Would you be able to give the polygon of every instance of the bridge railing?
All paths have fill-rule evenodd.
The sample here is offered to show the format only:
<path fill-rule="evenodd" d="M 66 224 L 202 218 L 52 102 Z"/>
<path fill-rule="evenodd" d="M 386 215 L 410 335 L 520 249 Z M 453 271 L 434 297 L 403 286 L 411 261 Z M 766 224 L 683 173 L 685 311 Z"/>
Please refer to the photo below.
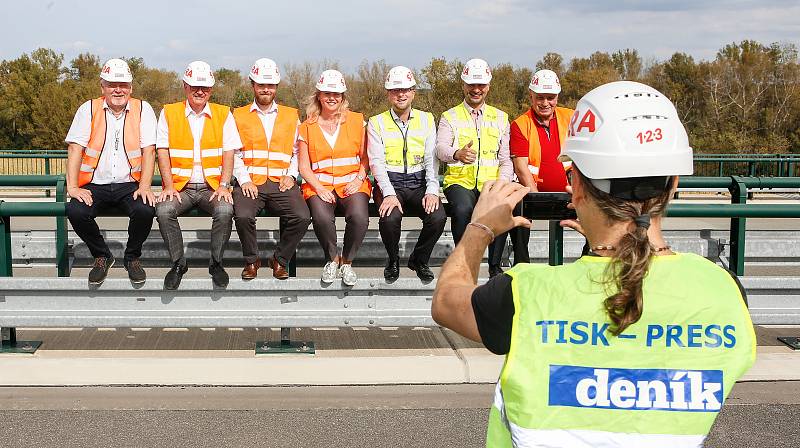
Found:
<path fill-rule="evenodd" d="M 800 177 L 800 154 L 694 154 L 694 175 L 699 176 L 715 176 L 720 177 L 733 175 L 755 177 L 771 176 L 778 177 Z"/>
<path fill-rule="evenodd" d="M 0 175 L 47 175 L 63 173 L 66 171 L 67 150 L 0 150 Z"/>

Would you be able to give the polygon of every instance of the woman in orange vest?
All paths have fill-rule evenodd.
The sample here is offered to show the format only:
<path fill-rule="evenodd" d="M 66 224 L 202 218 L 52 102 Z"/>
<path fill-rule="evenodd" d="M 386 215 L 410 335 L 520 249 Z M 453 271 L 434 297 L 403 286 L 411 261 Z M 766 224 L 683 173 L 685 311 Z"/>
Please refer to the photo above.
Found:
<path fill-rule="evenodd" d="M 313 228 L 327 259 L 321 278 L 323 282 L 330 283 L 340 276 L 344 285 L 353 286 L 358 278 L 352 268 L 352 262 L 365 236 L 369 222 L 368 205 L 371 186 L 366 176 L 368 162 L 365 148 L 364 119 L 362 114 L 349 111 L 348 104 L 345 94 L 346 87 L 343 75 L 335 70 L 325 70 L 316 85 L 316 91 L 309 101 L 306 111 L 307 119 L 299 127 L 298 168 L 303 180 L 302 190 L 312 216 Z M 335 213 L 338 208 L 344 213 L 346 223 L 342 253 L 338 252 L 335 222 Z"/>

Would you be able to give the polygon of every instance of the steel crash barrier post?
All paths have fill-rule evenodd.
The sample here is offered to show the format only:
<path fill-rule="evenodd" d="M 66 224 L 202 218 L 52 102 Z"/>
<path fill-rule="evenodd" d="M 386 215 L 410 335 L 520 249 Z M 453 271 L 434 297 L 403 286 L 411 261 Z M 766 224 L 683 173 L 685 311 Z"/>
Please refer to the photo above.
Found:
<path fill-rule="evenodd" d="M 729 259 L 729 268 L 739 276 L 743 276 L 745 272 L 745 247 L 746 225 L 746 218 L 742 217 L 733 217 L 730 223 L 730 235 L 729 246 L 730 250 Z M 747 186 L 743 179 L 737 176 L 731 176 L 732 183 L 729 189 L 731 196 L 731 200 L 733 204 L 746 204 L 748 193 Z"/>
<path fill-rule="evenodd" d="M 56 261 L 58 277 L 70 277 L 70 270 L 68 254 L 68 243 L 67 220 L 66 216 L 61 217 L 56 217 Z M 66 185 L 65 176 L 58 179 L 56 187 L 56 202 L 66 203 Z"/>
<path fill-rule="evenodd" d="M 12 261 L 11 238 L 11 233 L 10 216 L 2 216 L 0 219 L 0 228 L 2 231 L 2 239 L 0 239 L 0 259 L 2 259 L 2 264 L 0 267 L 0 276 L 5 277 L 12 277 Z M 0 201 L 0 205 L 1 207 L 4 201 Z"/>
<path fill-rule="evenodd" d="M 0 277 L 11 277 L 13 273 L 12 268 L 11 216 L 58 216 L 59 210 L 62 215 L 64 211 L 63 204 L 9 203 L 0 200 L 0 229 L 2 233 L 0 240 L 0 259 L 3 263 L 0 267 Z M 0 353 L 34 353 L 41 346 L 41 341 L 21 341 L 16 339 L 16 329 L 12 327 L 0 327 Z"/>
<path fill-rule="evenodd" d="M 291 341 L 291 327 L 280 327 L 280 341 L 257 341 L 255 351 L 256 355 L 263 354 L 289 354 L 293 353 L 306 354 L 315 354 L 315 346 L 313 341 Z M 287 269 L 291 278 L 296 277 L 296 250 L 288 264 Z M 286 219 L 282 217 L 279 220 L 279 239 L 282 236 L 286 226 Z"/>

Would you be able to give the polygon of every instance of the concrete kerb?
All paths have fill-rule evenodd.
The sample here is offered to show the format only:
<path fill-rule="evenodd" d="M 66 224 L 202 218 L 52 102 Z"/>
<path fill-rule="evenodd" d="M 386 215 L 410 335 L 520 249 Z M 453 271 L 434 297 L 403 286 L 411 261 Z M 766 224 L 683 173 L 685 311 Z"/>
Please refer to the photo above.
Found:
<path fill-rule="evenodd" d="M 188 353 L 184 351 L 42 351 L 32 356 L 0 355 L 0 386 L 162 385 L 264 386 L 430 384 L 487 384 L 496 382 L 505 357 L 494 355 L 482 348 L 461 346 L 452 349 L 412 350 L 343 350 L 319 351 L 313 356 L 282 355 L 254 357 L 251 352 L 235 351 L 205 351 Z M 759 347 L 755 366 L 740 380 L 744 382 L 800 380 L 800 355 L 787 347 Z"/>
<path fill-rule="evenodd" d="M 1 369 L 0 386 L 55 386 L 118 385 L 243 385 L 253 386 L 276 385 L 358 385 L 381 384 L 453 384 L 470 382 L 463 376 L 463 364 L 453 352 L 395 354 L 365 353 L 319 353 L 314 356 L 281 355 L 265 357 L 243 357 L 233 354 L 213 352 L 202 357 L 184 357 L 170 352 L 155 356 L 151 353 L 114 353 L 112 357 L 88 356 L 79 352 L 75 354 L 43 353 L 28 357 L 0 356 Z"/>

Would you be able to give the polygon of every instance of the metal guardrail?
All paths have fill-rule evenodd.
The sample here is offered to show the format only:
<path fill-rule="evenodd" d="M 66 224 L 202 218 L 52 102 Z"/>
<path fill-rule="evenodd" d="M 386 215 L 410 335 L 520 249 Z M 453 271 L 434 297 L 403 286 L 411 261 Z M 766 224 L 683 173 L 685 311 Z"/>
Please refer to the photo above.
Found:
<path fill-rule="evenodd" d="M 430 315 L 430 299 L 435 283 L 423 285 L 416 279 L 401 279 L 390 285 L 378 279 L 362 279 L 356 287 L 326 287 L 315 279 L 294 279 L 279 281 L 263 279 L 246 282 L 236 279 L 225 289 L 214 289 L 207 279 L 187 279 L 179 291 L 165 291 L 160 280 L 150 280 L 140 289 L 132 289 L 127 280 L 109 279 L 99 288 L 87 289 L 84 279 L 47 279 L 11 278 L 12 251 L 10 225 L 12 216 L 54 216 L 57 221 L 57 255 L 60 276 L 69 276 L 66 260 L 65 183 L 63 176 L 24 178 L 17 176 L 0 176 L 0 186 L 15 185 L 44 187 L 55 186 L 57 191 L 56 203 L 0 203 L 0 278 L 0 299 L 0 350 L 32 352 L 39 346 L 34 343 L 17 343 L 15 326 L 281 326 L 281 341 L 277 351 L 308 350 L 306 344 L 300 349 L 289 340 L 290 328 L 320 325 L 343 326 L 366 326 L 433 325 Z M 782 204 L 778 205 L 746 204 L 748 188 L 782 185 L 800 188 L 800 179 L 731 178 L 727 179 L 687 178 L 681 179 L 681 187 L 726 188 L 732 192 L 732 204 L 674 204 L 666 211 L 669 217 L 731 217 L 730 266 L 739 276 L 744 274 L 745 218 L 750 217 L 800 217 L 800 204 Z M 756 323 L 796 323 L 799 319 L 800 278 L 751 278 L 742 281 L 749 293 L 752 314 Z M 563 262 L 563 229 L 551 221 L 549 232 L 549 261 L 552 266 Z"/>
<path fill-rule="evenodd" d="M 728 178 L 686 177 L 680 179 L 679 188 L 711 188 L 728 189 L 731 193 L 732 204 L 672 204 L 667 211 L 667 216 L 676 217 L 714 217 L 731 219 L 730 234 L 730 268 L 738 275 L 744 275 L 746 217 L 771 218 L 800 218 L 800 204 L 746 204 L 748 188 L 800 188 L 800 178 L 733 177 Z M 56 216 L 56 235 L 58 275 L 62 277 L 69 277 L 69 266 L 67 256 L 67 231 L 65 213 L 66 190 L 64 176 L 0 176 L 0 187 L 14 185 L 46 187 L 56 186 L 56 203 L 16 203 L 0 202 L 0 272 L 0 276 L 12 276 L 12 268 L 10 220 L 12 216 Z M 549 229 L 549 264 L 558 265 L 563 263 L 563 229 L 555 222 L 551 222 Z M 202 212 L 195 210 L 186 216 L 207 216 Z M 371 203 L 370 212 L 371 216 L 377 216 L 375 206 Z M 161 181 L 160 176 L 154 176 L 153 185 L 159 185 Z M 277 216 L 262 212 L 261 216 Z"/>
<path fill-rule="evenodd" d="M 257 279 L 247 282 L 234 278 L 226 289 L 213 288 L 210 279 L 185 279 L 177 291 L 164 291 L 161 280 L 150 280 L 140 289 L 132 289 L 128 279 L 108 279 L 98 288 L 88 290 L 84 279 L 0 278 L 0 327 L 260 327 L 435 326 L 430 314 L 431 299 L 436 283 L 423 284 L 416 278 L 402 278 L 389 285 L 382 279 L 360 279 L 355 287 L 335 285 L 321 286 L 318 279 L 291 279 L 284 281 L 269 279 Z M 750 313 L 755 324 L 797 324 L 800 320 L 800 277 L 741 277 L 742 284 L 747 289 Z"/>

